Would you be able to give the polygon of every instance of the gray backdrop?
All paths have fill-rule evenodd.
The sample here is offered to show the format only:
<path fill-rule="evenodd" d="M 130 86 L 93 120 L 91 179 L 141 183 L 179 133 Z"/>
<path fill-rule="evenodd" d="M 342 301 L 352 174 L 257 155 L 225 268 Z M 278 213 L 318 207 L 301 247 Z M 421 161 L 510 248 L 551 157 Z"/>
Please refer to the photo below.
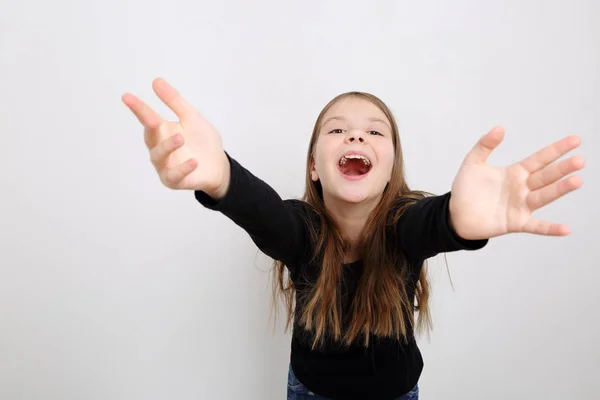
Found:
<path fill-rule="evenodd" d="M 451 287 L 442 255 L 432 259 L 434 333 L 420 341 L 426 364 L 420 383 L 422 399 L 597 399 L 600 382 L 599 264 L 595 247 L 598 243 L 598 166 L 592 154 L 598 151 L 599 27 L 600 7 L 598 1 L 379 1 L 375 2 L 321 1 L 175 1 L 137 0 L 0 2 L 1 209 L 0 266 L 0 399 L 284 399 L 290 339 L 270 318 L 269 259 L 257 252 L 248 235 L 220 214 L 203 209 L 189 192 L 174 192 L 160 185 L 143 143 L 141 126 L 119 98 L 130 90 L 170 118 L 174 116 L 151 92 L 152 78 L 163 76 L 219 128 L 228 152 L 287 198 L 302 195 L 305 154 L 314 118 L 330 98 L 347 90 L 365 90 L 380 96 L 393 110 L 400 125 L 410 186 L 442 194 L 449 189 L 462 158 L 479 137 L 495 125 L 504 125 L 508 135 L 489 161 L 496 166 L 514 162 L 573 132 L 582 138 L 582 147 L 574 152 L 587 158 L 583 188 L 538 212 L 536 216 L 571 225 L 572 235 L 561 239 L 517 234 L 494 239 L 482 251 L 447 255 L 455 290 Z"/>

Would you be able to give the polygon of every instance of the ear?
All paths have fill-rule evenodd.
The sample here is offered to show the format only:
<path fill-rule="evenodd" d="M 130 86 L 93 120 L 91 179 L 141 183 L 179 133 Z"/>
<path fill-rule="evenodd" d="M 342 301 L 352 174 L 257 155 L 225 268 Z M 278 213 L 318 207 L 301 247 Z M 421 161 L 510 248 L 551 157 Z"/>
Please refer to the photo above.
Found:
<path fill-rule="evenodd" d="M 314 158 L 312 158 L 310 164 L 310 170 L 311 178 L 313 181 L 317 181 L 319 180 L 318 173 L 315 168 L 315 163 Z"/>

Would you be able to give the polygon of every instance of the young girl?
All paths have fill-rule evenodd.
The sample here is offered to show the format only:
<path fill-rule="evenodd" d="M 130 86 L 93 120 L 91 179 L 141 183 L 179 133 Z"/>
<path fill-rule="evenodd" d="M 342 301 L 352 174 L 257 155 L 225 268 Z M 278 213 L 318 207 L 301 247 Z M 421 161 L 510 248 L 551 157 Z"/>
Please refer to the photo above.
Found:
<path fill-rule="evenodd" d="M 503 128 L 495 128 L 481 138 L 466 156 L 448 192 L 438 197 L 409 189 L 405 180 L 401 144 L 396 123 L 388 107 L 375 96 L 357 91 L 335 97 L 318 116 L 308 148 L 306 163 L 306 190 L 302 200 L 282 200 L 271 187 L 251 173 L 224 151 L 219 132 L 163 79 L 153 82 L 154 93 L 180 118 L 178 122 L 166 121 L 135 96 L 126 93 L 122 99 L 145 128 L 144 135 L 150 158 L 163 184 L 169 188 L 190 190 L 204 207 L 221 212 L 246 231 L 261 251 L 274 259 L 275 292 L 283 295 L 288 309 L 288 324 L 293 320 L 293 332 L 288 380 L 288 399 L 418 399 L 418 379 L 424 366 L 415 338 L 415 331 L 430 327 L 428 300 L 429 287 L 423 262 L 438 253 L 482 249 L 490 238 L 514 232 L 559 236 L 569 234 L 568 226 L 536 220 L 530 213 L 582 186 L 580 177 L 561 178 L 585 166 L 582 157 L 575 157 L 556 163 L 557 159 L 578 146 L 581 140 L 575 136 L 567 137 L 514 164 L 501 168 L 488 166 L 485 162 L 504 137 Z"/>

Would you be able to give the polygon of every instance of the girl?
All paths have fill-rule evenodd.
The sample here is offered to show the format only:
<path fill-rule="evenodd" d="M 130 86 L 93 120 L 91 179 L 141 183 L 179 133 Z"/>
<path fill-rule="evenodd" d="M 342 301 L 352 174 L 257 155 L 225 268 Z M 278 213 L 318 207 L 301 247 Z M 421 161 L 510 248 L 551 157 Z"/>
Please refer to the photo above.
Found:
<path fill-rule="evenodd" d="M 582 186 L 580 177 L 561 178 L 584 167 L 584 160 L 577 156 L 554 164 L 559 157 L 579 146 L 580 140 L 575 136 L 567 137 L 514 164 L 501 168 L 488 166 L 485 161 L 504 138 L 504 130 L 498 127 L 481 137 L 465 158 L 448 193 L 438 196 L 411 190 L 405 182 L 401 145 L 396 122 L 387 106 L 374 95 L 354 91 L 337 96 L 325 107 L 317 118 L 309 145 L 306 163 L 306 190 L 302 200 L 282 200 L 271 187 L 244 168 L 224 150 L 218 131 L 163 79 L 153 81 L 154 92 L 179 118 L 178 122 L 166 121 L 131 93 L 121 98 L 143 125 L 145 142 L 161 182 L 170 189 L 189 189 L 204 207 L 221 212 L 246 231 L 261 251 L 274 259 L 275 292 L 283 295 L 288 311 L 288 324 L 293 320 L 293 332 L 288 380 L 288 399 L 418 399 L 418 379 L 424 366 L 415 338 L 415 331 L 431 328 L 428 301 L 429 286 L 423 262 L 438 253 L 482 249 L 490 238 L 514 232 L 561 236 L 569 234 L 568 226 L 536 220 L 530 213 Z"/>

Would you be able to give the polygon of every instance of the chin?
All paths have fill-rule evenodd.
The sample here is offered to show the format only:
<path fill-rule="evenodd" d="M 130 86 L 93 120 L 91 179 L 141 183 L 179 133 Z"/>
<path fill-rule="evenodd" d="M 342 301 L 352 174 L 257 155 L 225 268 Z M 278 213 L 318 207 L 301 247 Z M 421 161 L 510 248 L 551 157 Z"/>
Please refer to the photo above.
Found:
<path fill-rule="evenodd" d="M 369 203 L 377 199 L 381 198 L 383 191 L 378 190 L 377 185 L 374 186 L 372 181 L 365 179 L 367 176 L 357 179 L 339 179 L 339 175 L 332 179 L 328 179 L 327 182 L 323 188 L 329 198 L 336 203 L 356 204 Z"/>
<path fill-rule="evenodd" d="M 369 193 L 365 190 L 361 190 L 357 188 L 358 189 L 352 190 L 353 189 L 347 190 L 341 190 L 336 193 L 336 197 L 341 201 L 349 203 L 356 204 L 372 199 L 374 195 Z"/>

